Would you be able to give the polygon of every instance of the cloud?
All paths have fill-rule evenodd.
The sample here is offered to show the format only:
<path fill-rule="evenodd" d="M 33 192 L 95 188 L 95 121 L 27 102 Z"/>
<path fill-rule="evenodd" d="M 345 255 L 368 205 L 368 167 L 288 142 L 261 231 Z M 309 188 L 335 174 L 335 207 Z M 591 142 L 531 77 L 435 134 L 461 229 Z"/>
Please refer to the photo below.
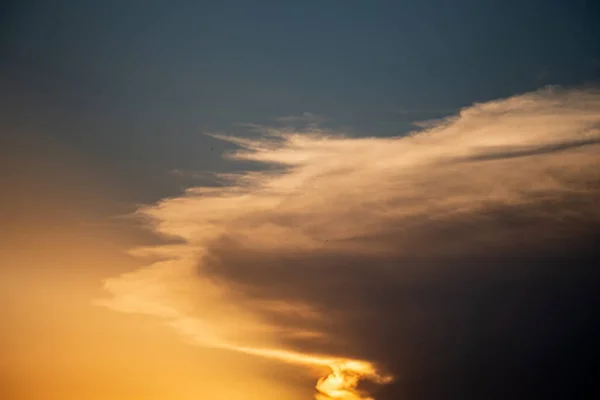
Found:
<path fill-rule="evenodd" d="M 325 117 L 308 112 L 305 112 L 300 115 L 290 115 L 288 116 L 275 118 L 275 121 L 280 123 L 287 124 L 308 124 L 312 126 L 317 126 L 315 125 L 321 124 L 327 121 Z"/>
<path fill-rule="evenodd" d="M 425 114 L 441 114 L 454 113 L 460 110 L 454 108 L 440 108 L 434 109 L 436 108 L 426 109 L 415 109 L 401 108 L 396 111 L 400 115 Z"/>
<path fill-rule="evenodd" d="M 203 346 L 211 346 L 330 371 L 317 381 L 317 398 L 366 399 L 379 390 L 379 398 L 398 398 L 400 392 L 431 399 L 453 393 L 462 398 L 479 398 L 497 380 L 480 376 L 480 386 L 459 383 L 484 371 L 514 384 L 524 377 L 524 362 L 544 350 L 539 343 L 557 340 L 559 322 L 568 327 L 587 321 L 583 315 L 566 311 L 593 303 L 597 273 L 588 260 L 595 256 L 590 245 L 598 231 L 600 195 L 600 92 L 590 89 L 550 88 L 497 101 L 475 105 L 406 136 L 389 138 L 353 137 L 311 126 L 303 131 L 255 126 L 261 135 L 255 138 L 216 136 L 240 146 L 228 159 L 258 162 L 269 169 L 220 176 L 227 184 L 217 187 L 192 187 L 183 194 L 138 209 L 137 216 L 146 221 L 150 230 L 172 241 L 168 244 L 135 250 L 136 255 L 160 260 L 137 271 L 108 280 L 104 286 L 111 295 L 100 303 L 120 311 L 160 316 L 191 341 Z M 539 322 L 547 331 L 529 348 L 514 347 L 514 343 L 529 343 L 532 326 Z M 493 349 L 499 344 L 514 348 L 503 353 Z M 544 315 L 554 308 L 556 321 Z M 496 362 L 495 368 L 479 366 Z"/>

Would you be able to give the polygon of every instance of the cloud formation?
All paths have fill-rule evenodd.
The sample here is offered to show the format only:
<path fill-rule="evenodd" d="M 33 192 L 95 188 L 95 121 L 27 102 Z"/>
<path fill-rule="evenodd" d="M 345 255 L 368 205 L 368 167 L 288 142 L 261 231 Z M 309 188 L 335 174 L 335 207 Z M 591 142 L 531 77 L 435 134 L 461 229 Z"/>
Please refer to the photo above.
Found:
<path fill-rule="evenodd" d="M 471 353 L 492 348 L 494 342 L 512 343 L 555 303 L 557 290 L 575 294 L 583 305 L 592 301 L 597 273 L 585 263 L 591 255 L 588 244 L 596 236 L 600 214 L 600 92 L 590 89 L 552 88 L 465 108 L 458 115 L 423 125 L 423 129 L 398 138 L 350 137 L 312 125 L 300 132 L 291 128 L 258 127 L 260 135 L 254 138 L 214 135 L 240 147 L 227 158 L 263 164 L 264 170 L 217 175 L 226 185 L 194 187 L 182 194 L 139 209 L 137 215 L 148 223 L 149 229 L 168 240 L 167 244 L 131 250 L 135 255 L 152 260 L 147 267 L 106 281 L 105 286 L 111 296 L 99 302 L 118 311 L 157 315 L 195 343 L 307 366 L 318 372 L 329 369 L 317 382 L 317 399 L 366 400 L 379 390 L 379 398 L 397 398 L 398 393 L 437 397 L 423 381 L 432 380 L 445 393 L 466 394 L 451 371 L 477 371 L 480 360 Z M 505 360 L 494 351 L 487 360 L 512 363 L 531 348 L 507 353 L 517 358 Z M 572 253 L 580 257 L 576 268 L 566 269 L 556 260 L 573 260 Z M 544 319 L 551 339 L 556 326 Z M 565 310 L 577 303 L 559 303 Z"/>

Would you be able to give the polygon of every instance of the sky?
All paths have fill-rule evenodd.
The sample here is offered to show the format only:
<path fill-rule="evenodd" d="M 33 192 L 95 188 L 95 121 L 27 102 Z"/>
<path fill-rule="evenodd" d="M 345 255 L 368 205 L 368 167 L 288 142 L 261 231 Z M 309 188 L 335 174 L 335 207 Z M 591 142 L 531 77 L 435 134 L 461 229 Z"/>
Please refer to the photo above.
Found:
<path fill-rule="evenodd" d="M 153 399 L 330 400 L 595 398 L 599 327 L 594 312 L 600 304 L 600 256 L 595 248 L 600 230 L 600 32 L 597 6 L 590 1 L 255 1 L 39 1 L 4 1 L 0 6 L 0 155 L 2 176 L 0 289 L 2 294 L 0 348 L 0 393 L 5 400 Z"/>

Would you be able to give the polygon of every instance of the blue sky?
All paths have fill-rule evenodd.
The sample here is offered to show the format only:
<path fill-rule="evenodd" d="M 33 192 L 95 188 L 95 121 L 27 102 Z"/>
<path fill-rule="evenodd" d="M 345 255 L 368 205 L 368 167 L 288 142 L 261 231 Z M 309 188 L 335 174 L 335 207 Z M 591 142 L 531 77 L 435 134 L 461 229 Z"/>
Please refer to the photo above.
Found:
<path fill-rule="evenodd" d="M 5 4 L 0 67 L 2 115 L 6 129 L 17 135 L 35 134 L 66 145 L 109 170 L 126 186 L 137 185 L 140 191 L 153 192 L 143 180 L 167 179 L 164 172 L 173 169 L 211 170 L 229 168 L 219 160 L 224 145 L 199 135 L 204 131 L 242 132 L 232 124 L 239 122 L 268 123 L 273 118 L 310 112 L 328 117 L 332 126 L 343 127 L 355 135 L 395 135 L 409 130 L 412 121 L 438 117 L 463 106 L 533 90 L 547 84 L 579 84 L 596 81 L 600 73 L 600 30 L 593 21 L 598 10 L 591 1 L 380 1 L 84 1 L 64 0 L 9 2 Z"/>

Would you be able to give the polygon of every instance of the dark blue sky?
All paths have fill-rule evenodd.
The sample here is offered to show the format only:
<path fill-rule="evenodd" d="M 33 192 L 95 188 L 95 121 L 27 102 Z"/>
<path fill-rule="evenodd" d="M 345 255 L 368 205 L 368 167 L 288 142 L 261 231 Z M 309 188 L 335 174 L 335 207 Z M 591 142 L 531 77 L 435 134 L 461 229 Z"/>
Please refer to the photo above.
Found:
<path fill-rule="evenodd" d="M 0 99 L 3 130 L 16 135 L 29 135 L 71 148 L 120 184 L 140 193 L 140 200 L 158 196 L 160 182 L 170 179 L 165 172 L 174 168 L 204 170 L 225 169 L 219 157 L 224 146 L 199 134 L 207 130 L 235 130 L 234 122 L 265 123 L 275 117 L 311 112 L 331 118 L 333 126 L 343 126 L 360 135 L 394 135 L 409 129 L 410 121 L 438 116 L 435 110 L 450 110 L 473 103 L 516 94 L 548 84 L 578 84 L 597 81 L 600 76 L 600 13 L 593 1 L 431 0 L 397 1 L 159 1 L 149 0 L 111 1 L 7 1 L 2 7 L 0 54 Z M 433 111 L 401 114 L 398 109 Z"/>

